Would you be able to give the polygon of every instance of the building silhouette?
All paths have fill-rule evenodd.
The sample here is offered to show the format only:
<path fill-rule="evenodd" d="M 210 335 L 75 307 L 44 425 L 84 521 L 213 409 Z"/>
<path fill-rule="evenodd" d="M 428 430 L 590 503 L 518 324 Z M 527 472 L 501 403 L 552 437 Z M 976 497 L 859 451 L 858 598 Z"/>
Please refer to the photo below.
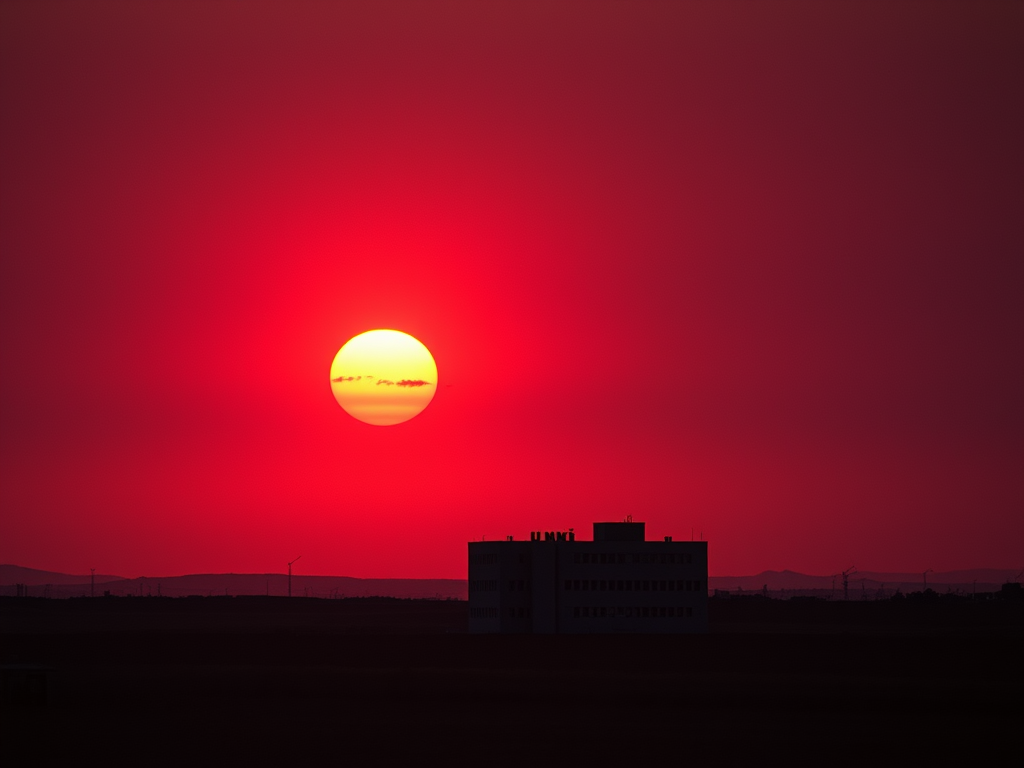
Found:
<path fill-rule="evenodd" d="M 533 532 L 529 541 L 516 541 L 509 537 L 503 541 L 469 543 L 469 632 L 474 633 L 700 633 L 707 632 L 707 541 L 645 541 L 645 524 L 627 519 L 624 523 L 594 522 L 593 541 L 577 541 L 573 531 Z"/>

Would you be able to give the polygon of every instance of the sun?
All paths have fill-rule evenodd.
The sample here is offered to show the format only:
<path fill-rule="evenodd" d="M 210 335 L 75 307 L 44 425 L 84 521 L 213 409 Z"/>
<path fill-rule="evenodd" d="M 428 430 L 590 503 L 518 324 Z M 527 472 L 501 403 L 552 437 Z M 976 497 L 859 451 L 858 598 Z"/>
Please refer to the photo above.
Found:
<path fill-rule="evenodd" d="M 330 369 L 331 389 L 339 405 L 353 417 L 368 424 L 383 426 L 398 424 L 409 420 L 424 410 L 431 401 L 437 389 L 437 368 L 430 351 L 414 337 L 396 330 L 380 329 L 365 332 L 352 338 L 337 352 Z"/>

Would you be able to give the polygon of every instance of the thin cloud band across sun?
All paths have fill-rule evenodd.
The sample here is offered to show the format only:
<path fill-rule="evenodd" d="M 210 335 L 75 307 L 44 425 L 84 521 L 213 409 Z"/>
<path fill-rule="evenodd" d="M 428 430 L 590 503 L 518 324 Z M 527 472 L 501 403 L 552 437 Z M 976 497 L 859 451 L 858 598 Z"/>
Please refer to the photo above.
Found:
<path fill-rule="evenodd" d="M 339 405 L 354 418 L 369 424 L 384 426 L 405 422 L 417 415 L 430 403 L 437 389 L 437 368 L 432 356 L 427 348 L 415 338 L 402 332 L 388 329 L 378 329 L 359 334 L 351 339 L 338 351 L 331 366 L 330 377 L 332 391 Z M 363 372 L 368 370 L 376 371 L 371 375 Z"/>

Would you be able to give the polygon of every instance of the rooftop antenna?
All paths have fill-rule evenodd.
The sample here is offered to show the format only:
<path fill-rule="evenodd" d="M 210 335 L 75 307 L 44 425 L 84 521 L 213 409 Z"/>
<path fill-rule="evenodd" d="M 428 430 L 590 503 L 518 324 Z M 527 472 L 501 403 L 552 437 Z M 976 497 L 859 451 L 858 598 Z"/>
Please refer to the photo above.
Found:
<path fill-rule="evenodd" d="M 292 561 L 288 563 L 288 597 L 290 598 L 292 595 L 292 564 L 302 557 L 300 555 Z"/>
<path fill-rule="evenodd" d="M 847 601 L 849 599 L 848 594 L 848 580 L 850 575 L 857 573 L 855 566 L 851 566 L 851 567 L 843 571 L 842 572 L 844 601 Z"/>
<path fill-rule="evenodd" d="M 90 568 L 91 574 L 91 582 L 90 597 L 95 597 L 95 568 Z"/>
<path fill-rule="evenodd" d="M 922 577 L 923 575 L 923 582 L 924 590 L 927 590 L 927 573 L 931 572 L 934 570 L 930 568 L 923 572 Z"/>

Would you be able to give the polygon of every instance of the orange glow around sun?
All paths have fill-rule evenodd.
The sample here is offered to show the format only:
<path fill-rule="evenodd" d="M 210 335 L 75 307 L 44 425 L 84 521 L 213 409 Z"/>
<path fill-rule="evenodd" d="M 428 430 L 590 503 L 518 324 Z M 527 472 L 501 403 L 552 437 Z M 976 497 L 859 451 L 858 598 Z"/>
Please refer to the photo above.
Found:
<path fill-rule="evenodd" d="M 405 422 L 417 415 L 430 403 L 436 391 L 437 383 L 437 368 L 431 353 L 423 344 L 413 337 L 400 331 L 380 329 L 368 331 L 352 338 L 338 351 L 331 366 L 330 377 L 332 391 L 339 405 L 354 418 L 369 424 L 385 426 Z"/>

